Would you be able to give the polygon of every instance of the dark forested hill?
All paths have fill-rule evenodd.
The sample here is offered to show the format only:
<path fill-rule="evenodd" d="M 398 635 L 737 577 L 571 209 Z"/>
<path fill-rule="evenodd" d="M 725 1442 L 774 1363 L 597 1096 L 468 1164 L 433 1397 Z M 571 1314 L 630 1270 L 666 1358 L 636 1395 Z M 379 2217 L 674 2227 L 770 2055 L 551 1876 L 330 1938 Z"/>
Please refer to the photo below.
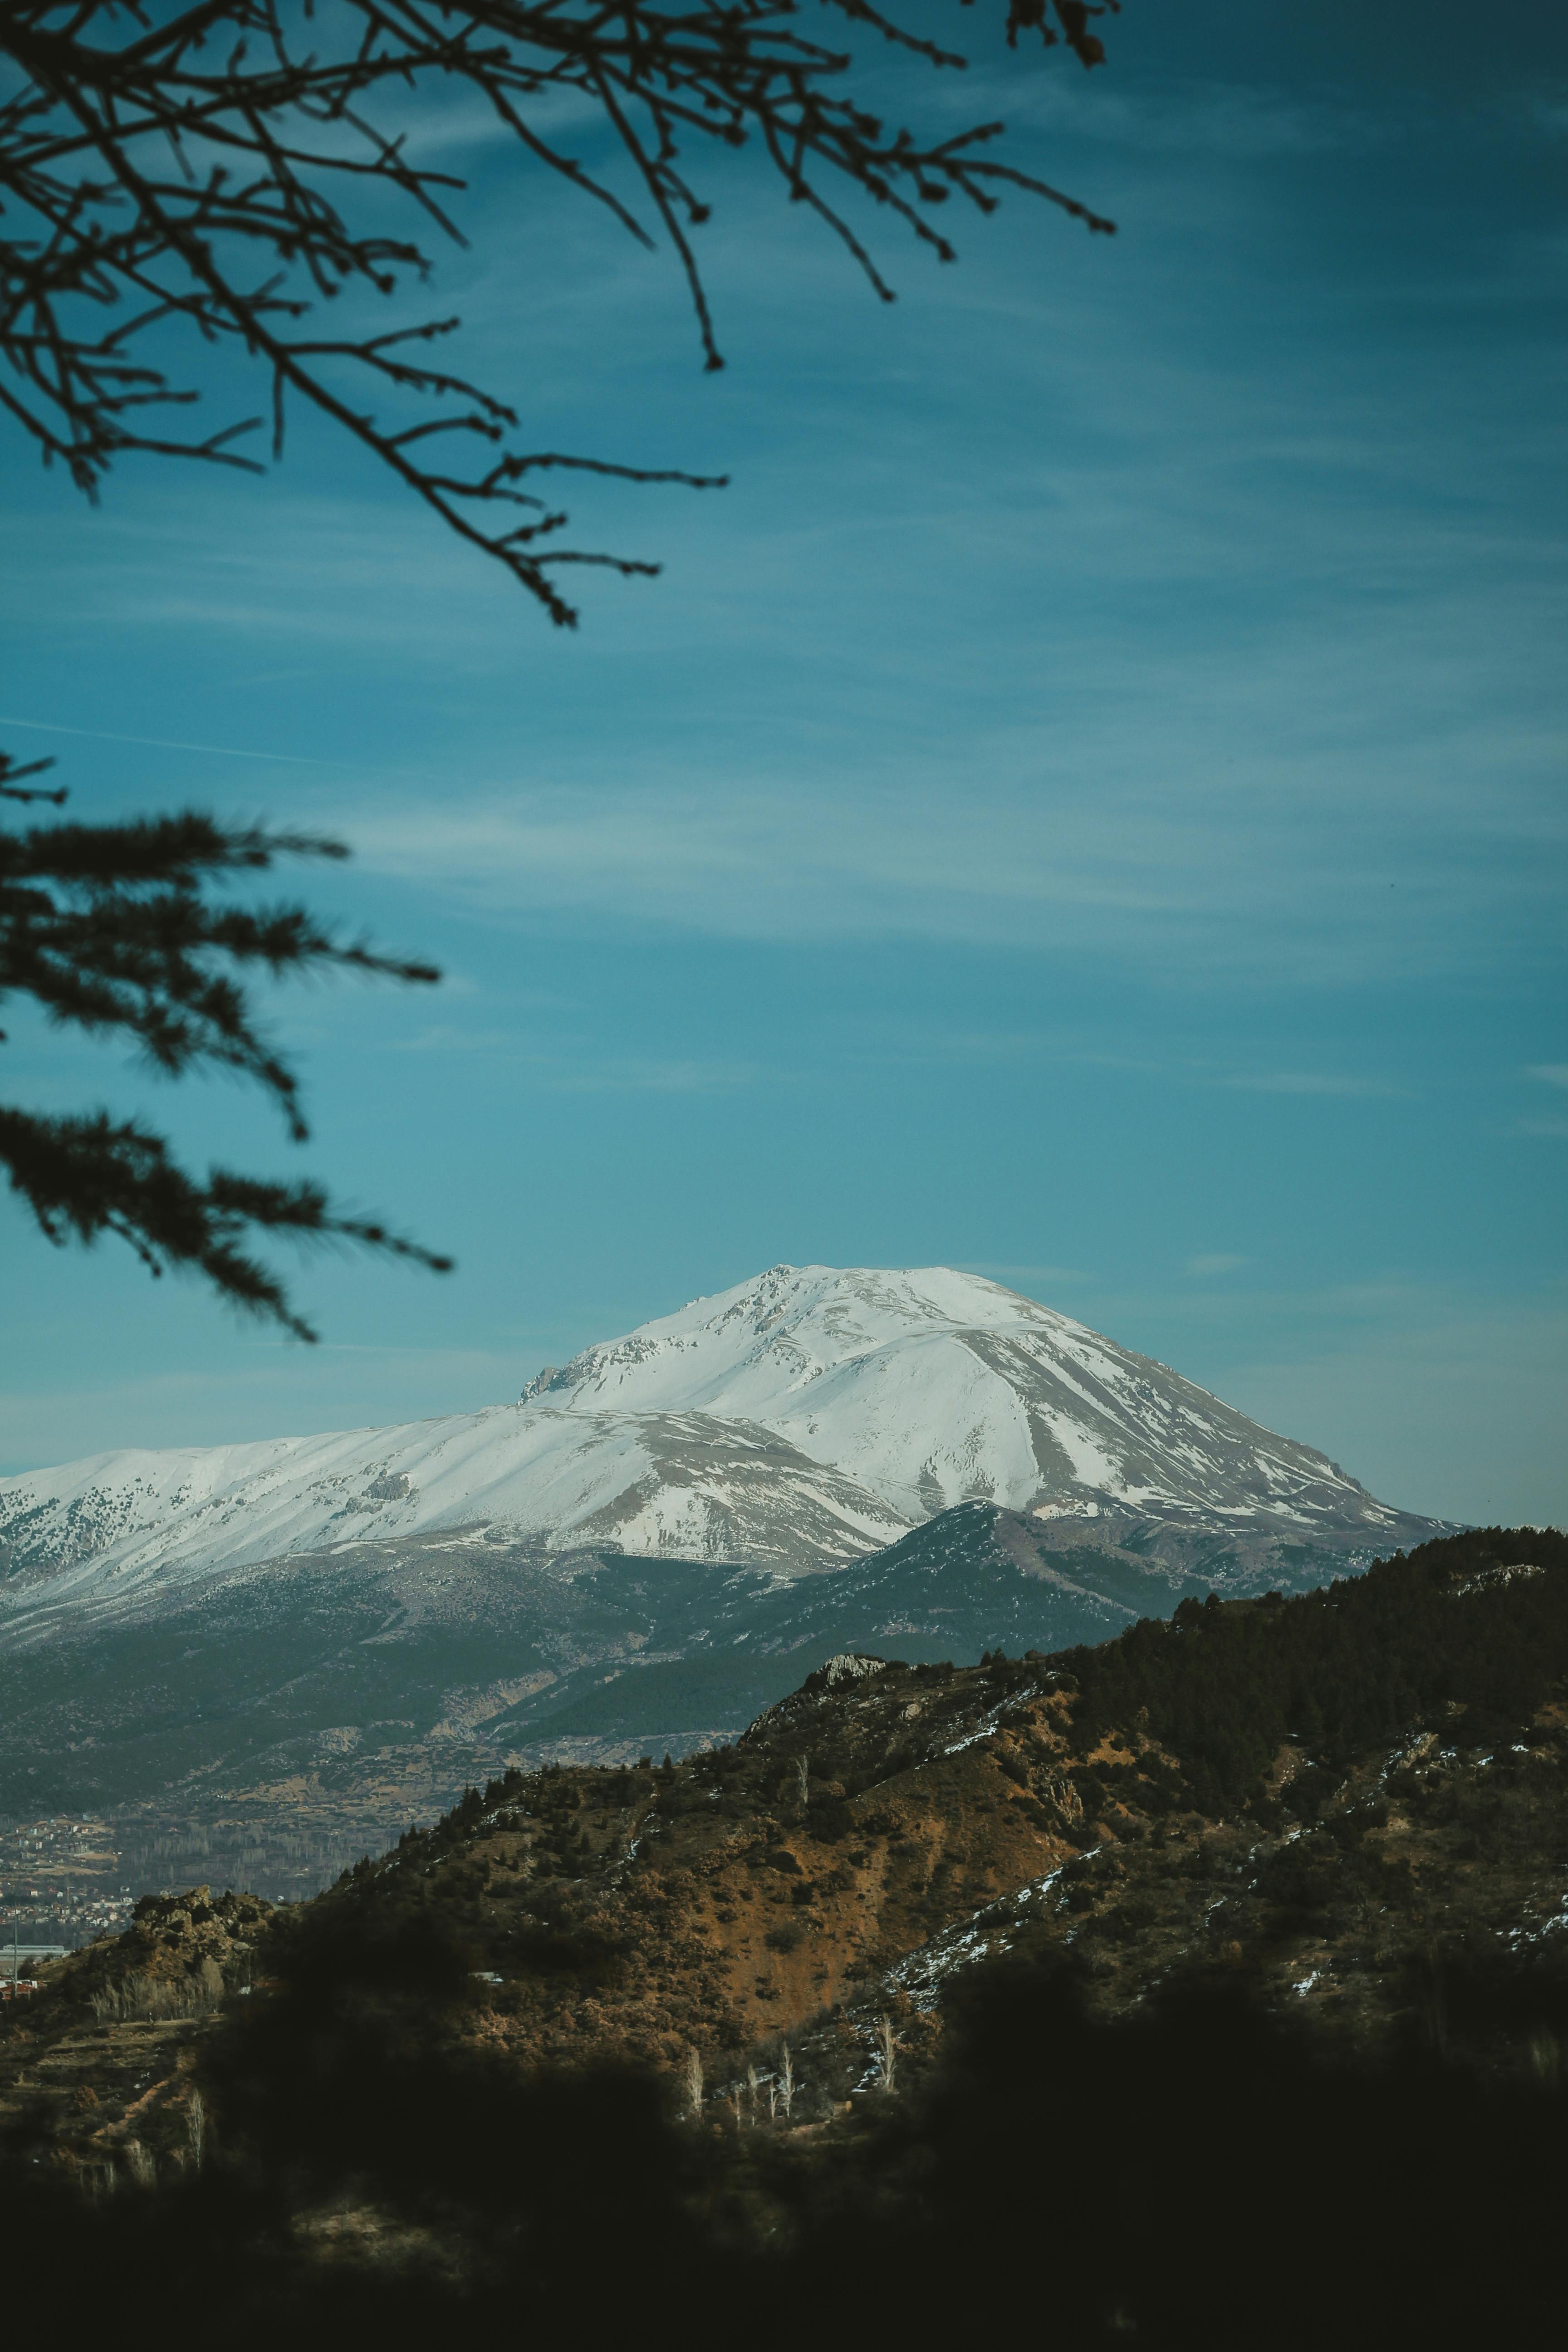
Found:
<path fill-rule="evenodd" d="M 814 2339 L 951 2344 L 982 2294 L 991 2326 L 1024 2294 L 1046 2299 L 1055 2341 L 1236 2347 L 1548 2340 L 1556 2220 L 1568 2168 L 1568 1539 L 1549 1531 L 1486 1529 L 1430 1544 L 1314 1593 L 1187 1601 L 1095 1646 L 990 1654 L 972 1667 L 845 1653 L 763 1713 L 740 1738 L 685 1759 L 508 1772 L 311 1903 L 277 1912 L 208 1893 L 145 1903 L 132 1934 L 50 1966 L 0 2033 L 0 2123 L 16 2168 L 9 2221 L 202 2295 L 246 2281 L 241 2326 L 491 2327 L 528 2298 L 574 2296 L 579 2338 L 619 2345 L 663 2296 L 695 2339 L 795 2340 L 805 2311 Z"/>

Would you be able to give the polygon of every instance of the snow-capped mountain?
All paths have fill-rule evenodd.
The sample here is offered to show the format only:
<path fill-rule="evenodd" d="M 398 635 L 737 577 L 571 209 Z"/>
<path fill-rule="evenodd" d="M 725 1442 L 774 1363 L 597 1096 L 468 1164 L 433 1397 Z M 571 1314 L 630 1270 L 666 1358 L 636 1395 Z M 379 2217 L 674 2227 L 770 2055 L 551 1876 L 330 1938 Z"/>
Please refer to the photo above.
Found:
<path fill-rule="evenodd" d="M 1186 1380 L 1058 1313 L 980 1276 L 941 1267 L 898 1272 L 780 1266 L 726 1293 L 700 1300 L 535 1378 L 521 1402 L 576 1413 L 690 1412 L 765 1426 L 807 1456 L 852 1477 L 912 1524 L 964 1499 L 984 1498 L 1013 1507 L 1088 1513 L 1109 1504 L 1151 1515 L 1261 1521 L 1310 1532 L 1353 1528 L 1373 1541 L 1399 1518 L 1319 1452 L 1273 1434 Z"/>
<path fill-rule="evenodd" d="M 992 1281 L 945 1268 L 888 1271 L 779 1267 L 542 1373 L 513 1404 L 397 1427 L 214 1448 L 119 1453 L 0 1481 L 0 1610 L 120 1607 L 221 1571 L 440 1529 L 504 1535 L 546 1551 L 611 1552 L 752 1563 L 789 1573 L 832 1568 L 874 1550 L 952 1505 L 978 1497 L 1049 1519 L 1137 1518 L 1341 1546 L 1388 1546 L 1411 1526 L 1318 1452 L 1269 1433 L 1175 1373 Z"/>

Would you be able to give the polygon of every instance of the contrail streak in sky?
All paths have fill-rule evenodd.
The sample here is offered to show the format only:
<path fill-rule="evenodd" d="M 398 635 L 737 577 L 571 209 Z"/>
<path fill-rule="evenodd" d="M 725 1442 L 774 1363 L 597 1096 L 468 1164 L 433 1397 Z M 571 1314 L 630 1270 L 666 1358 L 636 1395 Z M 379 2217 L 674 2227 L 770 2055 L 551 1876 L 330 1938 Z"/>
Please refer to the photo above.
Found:
<path fill-rule="evenodd" d="M 100 740 L 114 741 L 149 748 L 160 748 L 219 756 L 233 757 L 290 764 L 348 766 L 349 762 L 251 750 L 135 736 L 24 720 L 0 715 L 0 728 L 15 728 Z"/>

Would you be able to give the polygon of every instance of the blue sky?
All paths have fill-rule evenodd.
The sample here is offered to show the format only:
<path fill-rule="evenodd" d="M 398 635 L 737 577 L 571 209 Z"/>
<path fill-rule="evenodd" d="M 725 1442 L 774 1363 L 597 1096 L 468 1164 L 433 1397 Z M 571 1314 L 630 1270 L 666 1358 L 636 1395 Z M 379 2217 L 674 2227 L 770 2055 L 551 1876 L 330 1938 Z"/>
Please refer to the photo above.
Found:
<path fill-rule="evenodd" d="M 579 574 L 584 624 L 568 638 L 331 438 L 300 426 L 282 467 L 260 483 L 126 464 L 96 514 L 10 445 L 0 525 L 0 741 L 58 754 L 77 815 L 185 802 L 337 828 L 355 865 L 309 881 L 315 901 L 447 966 L 438 992 L 342 988 L 279 996 L 275 1023 L 308 1074 L 316 1139 L 302 1157 L 233 1088 L 167 1088 L 8 1013 L 5 1080 L 20 1101 L 148 1107 L 196 1157 L 315 1171 L 459 1256 L 447 1282 L 340 1260 L 300 1269 L 323 1347 L 285 1347 L 113 1249 L 62 1257 L 0 1203 L 5 1301 L 0 1464 L 15 1469 L 121 1444 L 206 1442 L 421 1415 L 509 1397 L 537 1365 L 778 1261 L 973 1265 L 1160 1357 L 1415 1509 L 1488 1520 L 1568 1517 L 1563 1417 L 1568 1036 L 1563 989 L 1564 310 L 1568 48 L 1556 11 L 1521 9 L 1479 38 L 1460 9 L 1129 4 L 1104 73 L 1007 54 L 989 19 L 957 17 L 975 65 L 941 84 L 877 65 L 890 109 L 942 123 L 1005 114 L 1026 160 L 1121 222 L 1114 242 L 1021 204 L 966 225 L 950 269 L 868 224 L 901 298 L 891 310 L 745 165 L 715 174 L 704 252 L 729 369 L 703 376 L 677 276 L 563 193 L 524 176 L 460 113 L 425 134 L 471 173 L 470 251 L 440 256 L 434 301 L 463 310 L 469 366 L 516 397 L 534 444 L 733 476 L 722 494 L 591 486 L 573 499 L 578 541 L 665 560 L 655 583 Z"/>

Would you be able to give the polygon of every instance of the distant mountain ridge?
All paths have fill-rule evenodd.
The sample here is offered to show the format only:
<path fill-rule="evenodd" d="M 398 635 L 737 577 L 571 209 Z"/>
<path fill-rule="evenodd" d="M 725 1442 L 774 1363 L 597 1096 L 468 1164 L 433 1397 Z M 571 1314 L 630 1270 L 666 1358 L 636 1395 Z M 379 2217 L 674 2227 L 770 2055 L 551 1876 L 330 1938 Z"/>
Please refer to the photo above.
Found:
<path fill-rule="evenodd" d="M 1438 1531 L 1379 1502 L 1319 1452 L 1271 1433 L 1175 1373 L 989 1281 L 941 1268 L 902 1273 L 780 1267 L 539 1375 L 517 1403 L 408 1425 L 238 1446 L 109 1455 L 0 1483 L 0 1813 L 101 1811 L 117 1821 L 121 1874 L 230 1872 L 258 1891 L 294 1897 L 496 1770 L 552 1756 L 578 1762 L 690 1750 L 728 1738 L 828 1655 L 859 1650 L 932 1663 L 1100 1641 L 1141 1617 L 1168 1617 L 1184 1597 L 1301 1591 Z"/>
<path fill-rule="evenodd" d="M 395 1427 L 211 1448 L 114 1454 L 0 1481 L 0 1614 L 136 1609 L 214 1573 L 437 1531 L 482 1530 L 550 1551 L 594 1551 L 752 1565 L 787 1575 L 837 1568 L 879 1549 L 959 1502 L 983 1500 L 1049 1521 L 1122 1523 L 1367 1553 L 1431 1533 L 1434 1524 L 1389 1508 L 1318 1451 L 1270 1433 L 1175 1372 L 985 1278 L 944 1268 L 895 1271 L 779 1266 L 538 1375 L 515 1404 Z"/>

